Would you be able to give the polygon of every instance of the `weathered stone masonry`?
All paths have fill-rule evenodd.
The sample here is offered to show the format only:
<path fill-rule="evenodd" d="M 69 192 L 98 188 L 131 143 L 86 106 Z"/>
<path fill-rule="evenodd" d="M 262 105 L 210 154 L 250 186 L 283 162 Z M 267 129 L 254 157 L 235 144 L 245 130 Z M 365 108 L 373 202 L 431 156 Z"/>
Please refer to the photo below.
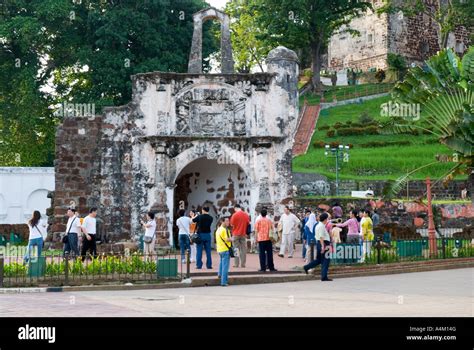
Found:
<path fill-rule="evenodd" d="M 265 205 L 278 214 L 292 195 L 291 165 L 293 137 L 298 118 L 298 95 L 297 90 L 298 68 L 297 55 L 282 46 L 271 51 L 267 59 L 268 72 L 256 74 L 214 74 L 153 72 L 132 76 L 133 93 L 131 102 L 125 106 L 105 109 L 104 115 L 89 119 L 66 118 L 57 133 L 56 185 L 53 232 L 64 232 L 65 212 L 71 200 L 75 201 L 82 215 L 90 205 L 98 206 L 104 222 L 104 229 L 112 240 L 130 239 L 142 231 L 138 219 L 151 209 L 157 213 L 159 244 L 172 243 L 173 220 L 180 202 L 185 209 L 199 208 L 203 204 L 208 203 L 216 215 L 224 214 L 232 204 L 242 203 L 252 215 L 255 209 Z M 214 18 L 223 19 L 227 16 L 214 9 L 195 14 L 202 19 Z M 191 57 L 202 57 L 193 50 L 201 50 L 199 43 L 194 43 Z M 205 190 L 205 195 L 195 196 L 196 186 Z M 229 41 L 223 44 L 222 50 L 228 52 Z M 227 57 L 227 63 L 233 61 Z"/>
<path fill-rule="evenodd" d="M 437 53 L 440 49 L 438 32 L 436 23 L 426 15 L 420 14 L 409 18 L 400 13 L 378 15 L 374 12 L 370 12 L 353 20 L 350 25 L 351 28 L 359 31 L 360 35 L 354 37 L 343 31 L 335 35 L 331 39 L 328 50 L 328 63 L 329 69 L 338 69 L 353 68 L 365 70 L 372 68 L 387 69 L 387 57 L 390 52 L 405 57 L 408 64 L 414 63 L 421 64 L 427 59 Z M 470 35 L 473 29 L 460 26 L 456 28 L 448 37 L 448 47 L 452 48 L 459 54 L 466 52 L 470 44 Z M 429 8 L 436 9 L 436 1 L 424 0 Z M 374 1 L 374 8 L 380 6 L 382 2 Z"/>

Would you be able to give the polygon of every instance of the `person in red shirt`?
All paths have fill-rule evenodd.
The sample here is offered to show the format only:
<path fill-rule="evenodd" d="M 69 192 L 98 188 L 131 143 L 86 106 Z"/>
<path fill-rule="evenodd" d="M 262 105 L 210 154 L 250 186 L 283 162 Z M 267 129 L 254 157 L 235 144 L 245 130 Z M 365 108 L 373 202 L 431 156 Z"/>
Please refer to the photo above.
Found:
<path fill-rule="evenodd" d="M 267 268 L 271 271 L 277 271 L 274 266 L 273 258 L 273 254 L 272 243 L 270 235 L 274 228 L 274 224 L 267 216 L 267 209 L 262 209 L 261 213 L 261 217 L 256 221 L 255 226 L 255 231 L 256 239 L 259 245 L 259 254 L 260 268 L 259 272 L 265 272 Z"/>
<path fill-rule="evenodd" d="M 232 228 L 233 242 L 234 247 L 237 248 L 239 253 L 235 255 L 234 260 L 234 267 L 239 267 L 239 261 L 242 268 L 245 268 L 246 259 L 247 243 L 247 230 L 250 223 L 250 218 L 248 214 L 244 212 L 239 204 L 234 205 L 234 214 L 232 215 L 230 223 Z"/>

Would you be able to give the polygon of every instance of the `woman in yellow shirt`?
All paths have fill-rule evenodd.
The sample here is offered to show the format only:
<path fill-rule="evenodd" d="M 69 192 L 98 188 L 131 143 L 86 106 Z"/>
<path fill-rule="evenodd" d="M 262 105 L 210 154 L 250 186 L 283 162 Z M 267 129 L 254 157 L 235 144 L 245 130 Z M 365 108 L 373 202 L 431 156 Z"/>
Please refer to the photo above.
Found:
<path fill-rule="evenodd" d="M 368 255 L 370 255 L 372 242 L 374 240 L 373 225 L 372 219 L 371 219 L 369 214 L 369 210 L 365 210 L 364 209 L 362 218 L 360 223 L 361 227 L 361 231 L 363 243 L 363 253 L 364 257 Z"/>
<path fill-rule="evenodd" d="M 221 280 L 221 286 L 228 286 L 228 275 L 230 264 L 230 254 L 229 250 L 232 249 L 232 243 L 230 231 L 229 227 L 230 225 L 230 221 L 229 217 L 225 217 L 219 227 L 216 231 L 216 249 L 220 257 L 220 262 L 219 267 L 218 276 Z"/>

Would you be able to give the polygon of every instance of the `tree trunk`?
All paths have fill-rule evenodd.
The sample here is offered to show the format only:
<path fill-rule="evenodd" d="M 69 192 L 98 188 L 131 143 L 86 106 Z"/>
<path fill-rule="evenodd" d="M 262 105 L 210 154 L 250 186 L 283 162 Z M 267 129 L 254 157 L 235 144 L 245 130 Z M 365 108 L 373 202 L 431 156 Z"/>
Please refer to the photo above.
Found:
<path fill-rule="evenodd" d="M 323 88 L 321 81 L 321 77 L 320 73 L 321 67 L 321 42 L 320 41 L 316 42 L 312 42 L 311 45 L 311 52 L 312 64 L 311 66 L 313 75 L 312 78 L 312 88 L 314 92 L 320 92 L 324 89 Z"/>

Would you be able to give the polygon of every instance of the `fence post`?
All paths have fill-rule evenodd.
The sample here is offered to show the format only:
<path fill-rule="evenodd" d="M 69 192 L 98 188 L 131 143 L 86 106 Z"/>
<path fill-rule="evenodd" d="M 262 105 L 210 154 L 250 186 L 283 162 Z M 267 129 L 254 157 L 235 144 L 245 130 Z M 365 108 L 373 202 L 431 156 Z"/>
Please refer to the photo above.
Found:
<path fill-rule="evenodd" d="M 442 249 L 443 259 L 446 259 L 446 242 L 444 237 L 440 238 L 442 239 Z"/>
<path fill-rule="evenodd" d="M 311 242 L 310 245 L 310 261 L 311 263 L 314 259 L 314 242 Z"/>
<path fill-rule="evenodd" d="M 2 253 L 0 256 L 0 288 L 3 288 L 4 282 L 4 256 Z"/>
<path fill-rule="evenodd" d="M 186 259 L 186 278 L 189 279 L 190 277 L 190 250 L 188 249 L 187 248 L 185 253 Z"/>
<path fill-rule="evenodd" d="M 69 254 L 70 253 L 66 252 L 64 257 L 65 269 L 65 282 L 66 286 L 68 284 L 69 272 Z"/>
<path fill-rule="evenodd" d="M 380 237 L 378 237 L 377 240 L 376 244 L 377 254 L 377 265 L 380 265 L 381 263 L 381 246 Z"/>

